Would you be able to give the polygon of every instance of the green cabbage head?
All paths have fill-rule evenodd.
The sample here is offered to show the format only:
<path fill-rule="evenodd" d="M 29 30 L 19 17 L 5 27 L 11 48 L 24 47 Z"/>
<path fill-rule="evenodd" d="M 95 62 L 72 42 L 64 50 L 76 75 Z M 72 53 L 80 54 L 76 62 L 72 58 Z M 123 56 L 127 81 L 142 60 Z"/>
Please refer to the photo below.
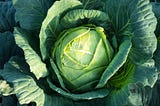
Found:
<path fill-rule="evenodd" d="M 107 36 L 104 32 L 104 29 L 101 27 L 89 27 L 86 26 L 82 27 L 72 28 L 61 33 L 60 36 L 59 40 L 55 43 L 52 54 L 52 58 L 55 59 L 57 65 L 61 75 L 67 87 L 68 88 L 73 91 L 83 91 L 93 89 L 94 87 L 98 82 L 100 78 L 100 77 L 110 62 L 112 58 L 114 53 L 109 41 L 108 42 Z"/>

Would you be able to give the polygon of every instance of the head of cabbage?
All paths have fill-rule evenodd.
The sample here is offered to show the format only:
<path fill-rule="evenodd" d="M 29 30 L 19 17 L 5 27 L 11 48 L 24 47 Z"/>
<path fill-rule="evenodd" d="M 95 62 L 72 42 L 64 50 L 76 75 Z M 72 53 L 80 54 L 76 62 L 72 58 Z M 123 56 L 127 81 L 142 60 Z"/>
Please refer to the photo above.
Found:
<path fill-rule="evenodd" d="M 93 89 L 98 82 L 100 78 L 100 77 L 110 62 L 113 56 L 113 50 L 110 44 L 110 43 L 106 37 L 107 37 L 104 32 L 104 30 L 102 27 L 80 26 L 82 27 L 72 28 L 67 30 L 61 33 L 60 36 L 53 49 L 52 56 L 53 59 L 55 60 L 61 75 L 67 88 L 68 88 L 72 91 L 85 91 Z"/>

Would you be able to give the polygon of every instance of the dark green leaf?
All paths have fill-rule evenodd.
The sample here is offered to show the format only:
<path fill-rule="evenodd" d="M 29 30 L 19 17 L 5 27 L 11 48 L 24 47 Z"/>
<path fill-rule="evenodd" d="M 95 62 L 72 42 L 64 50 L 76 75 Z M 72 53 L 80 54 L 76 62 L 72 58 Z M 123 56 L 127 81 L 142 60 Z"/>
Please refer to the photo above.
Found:
<path fill-rule="evenodd" d="M 142 63 L 149 59 L 153 57 L 153 54 L 156 49 L 157 44 L 156 39 L 154 32 L 156 25 L 157 22 L 153 12 L 152 13 L 152 8 L 149 2 L 149 0 L 121 0 L 121 2 L 118 1 L 120 0 L 109 0 L 107 3 L 106 10 L 110 19 L 112 26 L 111 25 L 114 34 L 115 34 L 118 39 L 119 40 L 123 39 L 123 36 L 132 36 L 132 46 L 129 57 L 130 57 L 133 62 L 137 64 Z"/>
<path fill-rule="evenodd" d="M 128 86 L 126 85 L 124 86 L 120 89 L 112 89 L 112 92 L 108 95 L 109 96 L 105 98 L 105 105 L 103 106 L 125 106 L 127 103 L 127 99 L 129 95 L 129 93 Z"/>
<path fill-rule="evenodd" d="M 133 78 L 135 83 L 137 82 L 141 82 L 144 86 L 149 86 L 153 87 L 156 82 L 158 78 L 158 76 L 157 69 L 156 69 L 154 60 L 151 59 L 149 60 L 144 63 L 140 65 L 137 65 L 135 68 L 134 74 Z"/>
<path fill-rule="evenodd" d="M 130 17 L 128 13 L 128 8 L 130 1 L 131 0 L 124 0 L 118 1 L 120 0 L 113 0 L 115 1 L 111 0 L 108 0 L 106 7 L 106 12 L 107 12 L 111 22 L 112 27 L 111 25 L 113 32 L 114 30 L 115 35 L 120 36 L 123 32 L 124 31 L 127 29 Z"/>
<path fill-rule="evenodd" d="M 18 104 L 18 101 L 16 97 L 14 96 L 16 95 L 11 95 L 9 96 L 3 96 L 2 99 L 2 105 L 5 106 L 18 106 L 16 105 L 20 106 Z"/>
<path fill-rule="evenodd" d="M 149 106 L 150 98 L 151 100 L 152 92 L 152 88 L 149 86 L 144 86 L 142 83 L 138 82 L 139 83 L 134 83 L 127 85 L 124 86 L 120 89 L 112 89 L 112 91 L 109 96 L 105 98 L 105 106 Z M 150 105 L 151 106 L 159 106 L 157 105 Z"/>
<path fill-rule="evenodd" d="M 137 106 L 135 105 L 140 106 L 148 106 L 149 104 L 150 98 L 151 100 L 152 92 L 152 88 L 149 86 L 145 86 L 141 83 L 133 83 L 135 84 L 130 84 L 129 86 L 129 90 L 128 105 L 131 106 Z M 157 105 L 152 105 L 155 106 Z"/>
<path fill-rule="evenodd" d="M 13 27 L 16 25 L 15 18 L 15 10 L 12 4 L 12 2 L 8 1 L 10 2 L 0 2 L 0 32 L 11 31 L 13 31 Z"/>
<path fill-rule="evenodd" d="M 54 2 L 56 0 L 13 0 L 13 3 L 16 10 L 15 19 L 16 17 L 16 22 L 19 22 L 21 27 L 28 30 L 33 30 L 40 29 L 42 22 L 46 15 L 49 8 Z"/>
<path fill-rule="evenodd" d="M 3 32 L 5 33 L 0 33 L 0 69 L 2 69 L 4 65 L 10 58 L 10 57 L 15 55 L 19 52 L 17 52 L 18 48 L 15 43 L 13 34 L 10 32 Z"/>
<path fill-rule="evenodd" d="M 135 0 L 131 2 L 129 6 L 130 15 L 130 19 L 132 30 L 134 35 L 132 40 L 133 46 L 130 53 L 130 57 L 133 62 L 137 64 L 140 63 L 142 63 L 149 59 L 153 57 L 153 53 L 155 52 L 157 45 L 157 40 L 155 35 L 154 32 L 156 28 L 157 21 L 155 17 L 153 12 L 152 11 L 152 6 L 150 5 L 148 0 Z"/>

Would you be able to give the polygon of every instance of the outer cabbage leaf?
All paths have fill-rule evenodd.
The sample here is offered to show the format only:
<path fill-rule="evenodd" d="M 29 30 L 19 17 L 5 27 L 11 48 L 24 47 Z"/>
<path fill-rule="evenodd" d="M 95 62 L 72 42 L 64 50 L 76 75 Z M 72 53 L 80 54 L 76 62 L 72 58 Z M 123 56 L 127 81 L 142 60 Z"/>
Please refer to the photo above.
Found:
<path fill-rule="evenodd" d="M 121 2 L 117 5 L 118 0 L 113 2 L 109 0 L 107 6 L 111 6 L 112 8 L 107 10 L 109 14 L 110 20 L 113 25 L 112 26 L 115 30 L 114 32 L 118 39 L 120 39 L 121 42 L 125 42 L 126 40 L 126 36 L 131 36 L 132 40 L 131 39 L 132 45 L 131 50 L 129 50 L 129 54 L 128 58 L 130 62 L 128 62 L 136 68 L 132 69 L 132 72 L 140 70 L 143 70 L 138 66 L 143 67 L 143 64 L 149 64 L 147 65 L 149 66 L 145 65 L 144 68 L 150 67 L 150 65 L 153 66 L 153 70 L 151 67 L 151 69 L 149 68 L 153 74 L 152 78 L 153 77 L 152 81 L 148 82 L 145 81 L 145 79 L 148 79 L 148 75 L 144 77 L 138 77 L 142 79 L 140 79 L 143 83 L 145 85 L 153 86 L 156 80 L 156 76 L 154 76 L 155 75 L 157 74 L 154 67 L 154 62 L 148 63 L 148 59 L 149 60 L 153 57 L 153 53 L 155 50 L 157 45 L 157 41 L 156 37 L 154 33 L 154 30 L 156 26 L 156 19 L 152 11 L 151 5 L 149 5 L 149 1 L 144 0 L 140 0 L 129 2 L 127 1 L 129 0 L 122 0 L 122 2 Z M 103 74 L 105 75 L 102 75 L 104 80 L 103 81 L 99 80 L 102 82 L 107 84 L 107 80 L 111 77 L 108 78 L 108 74 Z M 126 34 L 126 30 L 131 31 L 127 33 Z M 108 73 L 112 73 L 113 71 L 112 72 L 106 71 Z M 136 79 L 133 79 L 134 81 L 135 83 Z M 128 17 L 128 21 L 127 19 L 124 19 Z M 128 68 L 129 71 L 130 69 L 127 65 Z M 124 70 L 122 69 L 121 71 L 123 72 Z M 138 74 L 138 72 L 134 74 Z M 98 85 L 103 84 L 101 83 Z M 118 50 L 121 51 L 123 50 Z M 117 56 L 120 57 L 122 56 Z M 125 68 L 126 69 L 127 71 L 127 68 Z"/>
<path fill-rule="evenodd" d="M 5 33 L 0 33 L 0 69 L 2 69 L 5 63 L 9 60 L 11 56 L 17 55 L 21 52 L 18 52 L 18 48 L 15 43 L 13 34 L 10 32 L 3 32 Z"/>
<path fill-rule="evenodd" d="M 110 95 L 107 96 L 109 97 L 105 99 L 105 106 L 123 106 L 127 105 L 127 101 L 129 94 L 128 86 L 126 85 L 120 89 L 114 89 L 116 90 L 112 89 L 112 93 L 111 91 Z"/>
<path fill-rule="evenodd" d="M 0 2 L 0 32 L 11 31 L 13 30 L 13 28 L 16 24 L 14 16 L 15 16 L 15 10 L 12 4 L 12 2 L 8 1 L 10 2 Z"/>
<path fill-rule="evenodd" d="M 157 45 L 157 41 L 155 35 L 154 36 L 154 31 L 156 27 L 156 19 L 152 11 L 152 8 L 148 0 L 136 0 L 132 1 L 128 0 L 121 0 L 121 2 L 117 5 L 118 0 L 114 0 L 114 1 L 109 0 L 106 7 L 108 7 L 107 10 L 107 12 L 111 21 L 114 32 L 118 39 L 122 39 L 122 36 L 126 35 L 129 36 L 133 35 L 132 42 L 132 46 L 129 58 L 130 57 L 132 61 L 137 64 L 145 62 L 148 59 L 152 58 L 152 57 Z"/>
<path fill-rule="evenodd" d="M 46 64 L 42 62 L 41 58 L 35 50 L 34 52 L 34 48 L 33 50 L 32 46 L 36 47 L 37 46 L 33 44 L 37 44 L 36 41 L 37 39 L 32 36 L 32 34 L 26 32 L 26 31 L 19 28 L 15 28 L 15 29 L 14 33 L 16 42 L 18 46 L 22 48 L 24 52 L 25 58 L 30 67 L 32 73 L 33 72 L 38 80 L 39 78 L 44 77 L 48 75 L 48 70 L 47 72 Z"/>
<path fill-rule="evenodd" d="M 131 8 L 130 7 L 130 11 L 133 11 L 131 15 L 131 23 L 133 34 L 134 34 L 133 39 L 133 47 L 130 54 L 130 59 L 131 57 L 132 61 L 139 63 L 143 63 L 144 62 L 148 59 L 153 57 L 153 53 L 154 53 L 157 47 L 157 40 L 154 33 L 156 27 L 157 21 L 155 17 L 153 11 L 152 13 L 152 8 L 148 0 L 141 0 L 137 2 L 132 1 L 131 5 L 137 5 L 140 7 L 135 9 Z"/>
<path fill-rule="evenodd" d="M 158 78 L 157 68 L 156 68 L 154 60 L 151 59 L 147 61 L 143 64 L 139 65 L 136 66 L 135 64 L 134 74 L 133 78 L 135 83 L 137 82 L 141 82 L 144 86 L 149 86 L 153 87 L 156 82 Z"/>
<path fill-rule="evenodd" d="M 149 106 L 149 102 L 151 98 L 152 94 L 152 88 L 149 86 L 145 86 L 141 83 L 137 82 L 139 83 L 130 84 L 129 87 L 129 92 L 128 103 L 126 103 L 130 106 L 137 106 L 135 105 L 142 106 Z M 157 105 L 152 105 L 155 106 Z"/>
<path fill-rule="evenodd" d="M 13 85 L 14 91 L 14 95 L 15 93 L 17 97 L 19 102 L 21 105 L 26 104 L 28 104 L 32 102 L 35 102 L 37 106 L 53 106 L 53 103 L 56 106 L 64 106 L 65 104 L 69 104 L 71 106 L 73 105 L 72 101 L 66 99 L 55 94 L 51 96 L 47 95 L 37 84 L 34 79 L 35 78 L 32 78 L 28 72 L 29 72 L 29 68 L 27 64 L 25 63 L 24 59 L 18 57 L 14 57 L 10 59 L 10 61 L 6 64 L 5 65 L 4 70 L 2 70 L 0 74 L 5 80 Z"/>
<path fill-rule="evenodd" d="M 126 33 L 130 36 L 129 34 L 131 34 L 130 29 L 126 29 L 129 27 L 129 21 L 130 17 L 128 11 L 128 9 L 127 9 L 130 2 L 130 0 L 120 0 L 122 1 L 116 0 L 108 0 L 107 4 L 106 2 L 105 10 L 107 13 L 109 17 L 111 25 L 111 27 L 113 31 L 116 36 L 116 37 L 124 35 L 126 35 L 125 32 L 127 31 L 130 33 Z M 118 4 L 116 3 L 119 2 Z"/>
<path fill-rule="evenodd" d="M 28 30 L 33 30 L 40 29 L 42 22 L 45 17 L 49 7 L 52 5 L 55 0 L 13 0 L 13 4 L 16 10 L 16 12 L 15 16 L 16 22 L 19 22 L 21 27 Z"/>

